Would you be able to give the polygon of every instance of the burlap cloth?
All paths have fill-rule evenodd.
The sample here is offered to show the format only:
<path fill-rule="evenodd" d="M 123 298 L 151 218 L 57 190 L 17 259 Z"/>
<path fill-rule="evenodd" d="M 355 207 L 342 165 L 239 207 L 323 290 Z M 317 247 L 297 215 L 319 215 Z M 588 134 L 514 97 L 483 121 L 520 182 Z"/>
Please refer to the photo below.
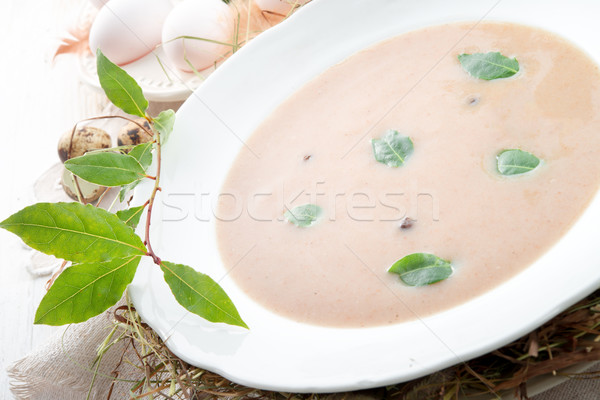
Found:
<path fill-rule="evenodd" d="M 34 351 L 24 358 L 17 361 L 8 368 L 8 374 L 11 380 L 11 390 L 17 399 L 62 400 L 85 399 L 90 388 L 93 376 L 93 364 L 96 357 L 98 348 L 106 338 L 113 326 L 110 320 L 113 314 L 105 313 L 81 324 L 70 326 L 49 341 L 45 346 Z M 114 369 L 118 365 L 124 350 L 125 342 L 122 341 L 110 348 L 101 361 L 96 378 L 90 394 L 90 399 L 105 399 L 112 388 L 112 399 L 130 399 L 129 390 L 134 385 L 129 382 L 114 382 Z M 143 375 L 134 366 L 124 363 L 120 368 L 117 378 L 122 380 L 141 379 Z"/>

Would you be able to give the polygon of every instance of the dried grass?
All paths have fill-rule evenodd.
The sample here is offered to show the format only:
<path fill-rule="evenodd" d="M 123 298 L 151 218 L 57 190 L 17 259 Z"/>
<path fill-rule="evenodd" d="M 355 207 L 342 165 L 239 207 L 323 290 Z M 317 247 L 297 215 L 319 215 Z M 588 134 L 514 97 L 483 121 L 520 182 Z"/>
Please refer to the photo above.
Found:
<path fill-rule="evenodd" d="M 114 314 L 115 329 L 111 336 L 127 342 L 121 361 L 114 371 L 114 376 L 118 377 L 120 366 L 124 363 L 136 366 L 143 377 L 130 388 L 138 399 L 149 398 L 182 399 L 190 400 L 217 399 L 245 400 L 254 399 L 287 400 L 335 400 L 352 399 L 445 400 L 458 399 L 460 395 L 496 395 L 508 392 L 514 393 L 516 398 L 527 399 L 526 383 L 533 378 L 550 374 L 563 374 L 561 370 L 582 363 L 600 360 L 600 289 L 593 294 L 529 334 L 497 350 L 462 364 L 438 372 L 417 380 L 365 391 L 331 394 L 294 394 L 259 390 L 236 384 L 214 373 L 190 365 L 173 355 L 157 334 L 144 323 L 131 305 L 117 308 Z M 567 375 L 574 379 L 599 379 L 599 372 Z M 110 347 L 116 340 L 107 340 Z M 125 355 L 135 354 L 133 358 Z M 100 353 L 108 349 L 102 348 Z"/>

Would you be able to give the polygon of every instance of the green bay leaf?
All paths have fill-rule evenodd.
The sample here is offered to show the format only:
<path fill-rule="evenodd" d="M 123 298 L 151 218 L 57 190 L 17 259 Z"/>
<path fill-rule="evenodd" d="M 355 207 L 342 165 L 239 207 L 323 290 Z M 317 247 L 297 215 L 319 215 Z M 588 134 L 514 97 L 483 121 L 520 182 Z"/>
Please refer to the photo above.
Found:
<path fill-rule="evenodd" d="M 408 136 L 403 136 L 397 131 L 389 129 L 381 139 L 374 139 L 371 141 L 375 159 L 379 162 L 391 167 L 399 167 L 403 165 L 408 157 L 413 153 L 414 149 L 412 140 Z"/>
<path fill-rule="evenodd" d="M 489 52 L 487 53 L 463 54 L 458 55 L 458 59 L 464 69 L 472 76 L 479 79 L 487 80 L 491 80 L 510 77 L 516 74 L 519 70 L 519 64 L 516 58 L 509 58 L 503 55 L 499 52 Z"/>
<path fill-rule="evenodd" d="M 135 80 L 126 72 L 111 61 L 98 49 L 97 52 L 97 72 L 101 86 L 109 100 L 115 105 L 128 114 L 145 117 L 145 113 L 148 107 L 148 102 L 144 96 L 142 90 Z"/>
<path fill-rule="evenodd" d="M 171 133 L 172 133 L 175 121 L 175 112 L 170 109 L 161 112 L 153 121 L 155 128 L 161 135 L 161 141 L 164 145 L 168 140 Z"/>
<path fill-rule="evenodd" d="M 231 300 L 219 284 L 207 275 L 201 273 L 188 266 L 164 261 L 160 263 L 165 279 L 176 299 L 185 309 L 211 322 L 219 322 L 242 327 L 249 328 L 241 318 L 236 308 Z"/>
<path fill-rule="evenodd" d="M 124 202 L 126 198 L 127 194 L 131 193 L 139 184 L 142 181 L 136 181 L 132 183 L 127 185 L 124 185 L 121 189 L 119 193 L 119 198 L 120 202 Z"/>
<path fill-rule="evenodd" d="M 152 153 L 153 145 L 152 143 L 144 143 L 134 147 L 129 153 L 129 155 L 137 159 L 145 172 L 152 163 L 153 157 Z M 133 182 L 125 185 L 124 184 L 119 193 L 119 198 L 121 202 L 125 201 L 125 196 L 137 187 L 141 180 L 137 180 Z"/>
<path fill-rule="evenodd" d="M 308 227 L 314 225 L 318 220 L 322 216 L 323 212 L 322 208 L 316 205 L 312 204 L 304 204 L 306 205 L 301 205 L 294 208 L 285 212 L 284 216 L 287 221 L 299 227 Z"/>
<path fill-rule="evenodd" d="M 118 211 L 116 214 L 118 218 L 129 226 L 134 229 L 136 228 L 139 222 L 145 208 L 145 206 L 137 206 L 139 207 L 134 207 L 127 209 Z"/>
<path fill-rule="evenodd" d="M 145 172 L 151 164 L 153 159 L 152 151 L 153 147 L 153 143 L 149 142 L 148 143 L 144 143 L 134 146 L 128 154 L 128 155 L 135 158 L 139 162 Z"/>
<path fill-rule="evenodd" d="M 0 227 L 17 235 L 29 246 L 41 252 L 74 262 L 95 262 L 146 254 L 147 250 L 141 240 L 132 229 L 119 219 L 116 215 L 90 205 L 84 205 L 77 203 L 37 203 L 14 214 L 4 221 L 0 223 Z"/>
<path fill-rule="evenodd" d="M 104 262 L 75 264 L 63 271 L 56 280 L 42 300 L 37 310 L 34 324 L 59 325 L 82 322 L 101 313 L 119 301 L 128 284 L 132 281 L 141 257 L 134 256 L 126 258 L 120 258 Z"/>
<path fill-rule="evenodd" d="M 399 275 L 401 280 L 406 284 L 410 286 L 422 286 L 429 285 L 447 279 L 453 272 L 451 263 L 432 254 L 426 253 L 414 253 L 404 257 L 393 264 L 388 271 Z"/>
<path fill-rule="evenodd" d="M 64 164 L 66 169 L 81 178 L 89 182 L 104 186 L 112 187 L 125 185 L 143 179 L 146 175 L 143 167 L 137 159 L 130 155 L 119 153 L 92 153 L 68 160 Z"/>
<path fill-rule="evenodd" d="M 497 156 L 497 168 L 500 173 L 505 176 L 518 175 L 530 172 L 537 168 L 541 163 L 540 159 L 531 153 L 518 149 L 509 149 L 501 151 Z"/>

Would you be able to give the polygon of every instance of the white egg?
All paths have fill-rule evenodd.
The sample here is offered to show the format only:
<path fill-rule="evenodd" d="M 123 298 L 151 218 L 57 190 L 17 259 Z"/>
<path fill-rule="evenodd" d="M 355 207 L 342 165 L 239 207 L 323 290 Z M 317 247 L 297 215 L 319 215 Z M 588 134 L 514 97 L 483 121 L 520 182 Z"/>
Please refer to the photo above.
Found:
<path fill-rule="evenodd" d="M 94 54 L 98 48 L 112 61 L 119 65 L 128 64 L 150 53 L 161 41 L 162 24 L 173 7 L 169 0 L 109 0 L 100 10 L 91 28 L 89 39 L 90 48 Z"/>
<path fill-rule="evenodd" d="M 163 25 L 162 38 L 164 50 L 171 64 L 180 69 L 188 72 L 192 70 L 188 63 L 192 64 L 195 69 L 200 70 L 210 67 L 222 58 L 224 54 L 231 50 L 231 46 L 217 43 L 232 43 L 235 23 L 235 16 L 232 10 L 221 0 L 184 0 L 172 10 Z M 182 36 L 186 36 L 211 40 L 183 39 Z"/>
<path fill-rule="evenodd" d="M 102 8 L 106 3 L 109 0 L 90 0 L 90 3 L 92 3 L 92 5 L 98 9 Z"/>
<path fill-rule="evenodd" d="M 282 15 L 287 16 L 292 9 L 299 6 L 306 4 L 310 0 L 255 0 L 256 3 L 261 10 L 271 12 Z"/>

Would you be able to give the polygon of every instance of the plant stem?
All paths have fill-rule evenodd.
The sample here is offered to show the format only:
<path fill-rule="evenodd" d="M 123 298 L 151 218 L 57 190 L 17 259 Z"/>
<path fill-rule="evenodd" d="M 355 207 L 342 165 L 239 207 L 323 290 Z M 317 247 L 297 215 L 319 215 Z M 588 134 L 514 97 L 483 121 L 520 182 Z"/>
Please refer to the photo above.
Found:
<path fill-rule="evenodd" d="M 78 199 L 78 201 L 84 205 L 87 205 L 87 201 L 83 195 L 82 192 L 81 188 L 79 184 L 78 177 L 72 174 L 75 186 Z"/>
<path fill-rule="evenodd" d="M 157 166 L 154 183 L 154 187 L 148 202 L 148 206 L 145 230 L 145 242 L 148 251 L 147 255 L 151 257 L 154 263 L 160 266 L 161 260 L 155 253 L 152 247 L 150 239 L 150 228 L 153 208 L 157 192 L 161 190 L 160 186 L 161 164 L 161 139 L 160 134 L 153 128 L 155 132 Z M 152 125 L 152 120 L 147 117 L 147 118 Z"/>
<path fill-rule="evenodd" d="M 62 273 L 68 262 L 69 261 L 64 260 L 59 268 L 51 277 L 46 283 L 45 285 L 45 289 L 47 292 L 61 273 Z"/>
<path fill-rule="evenodd" d="M 141 124 L 137 122 L 137 121 L 127 117 L 118 115 L 111 115 L 109 116 L 101 116 L 88 118 L 80 121 L 74 126 L 72 136 L 73 136 L 75 132 L 77 127 L 80 123 L 92 121 L 96 120 L 109 119 L 122 119 L 135 124 L 136 125 L 150 136 L 152 136 L 152 132 L 150 132 Z M 150 119 L 149 122 L 151 123 Z"/>
<path fill-rule="evenodd" d="M 107 187 L 96 202 L 96 207 L 99 207 L 101 203 L 106 195 L 106 194 L 111 190 Z"/>
<path fill-rule="evenodd" d="M 115 196 L 115 197 L 108 208 L 106 209 L 108 212 L 112 212 L 111 210 L 115 205 L 119 197 L 119 196 L 118 192 Z M 99 206 L 99 203 L 97 203 L 97 206 Z"/>

